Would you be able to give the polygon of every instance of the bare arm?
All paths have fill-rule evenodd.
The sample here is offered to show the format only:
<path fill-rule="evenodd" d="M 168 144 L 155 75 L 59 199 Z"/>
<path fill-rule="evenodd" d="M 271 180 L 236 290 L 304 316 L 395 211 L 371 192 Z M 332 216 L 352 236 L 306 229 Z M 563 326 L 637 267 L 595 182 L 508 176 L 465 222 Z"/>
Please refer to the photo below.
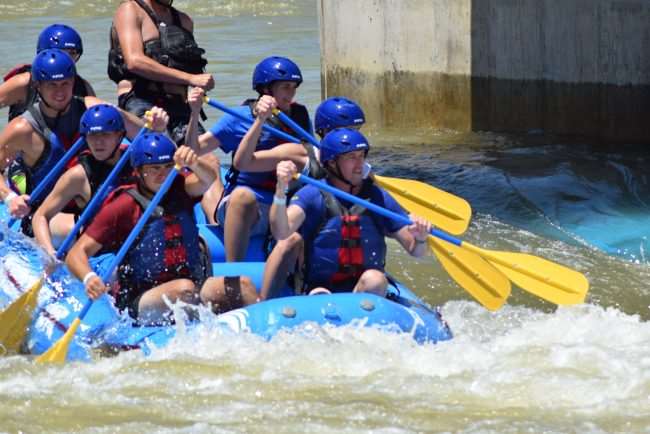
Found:
<path fill-rule="evenodd" d="M 207 191 L 216 178 L 216 171 L 203 159 L 198 158 L 197 154 L 188 146 L 182 146 L 175 152 L 174 159 L 177 165 L 190 168 L 193 173 L 185 178 L 185 187 L 186 191 L 190 196 L 195 197 L 200 196 Z"/>
<path fill-rule="evenodd" d="M 27 94 L 27 89 L 30 83 L 30 79 L 31 75 L 29 71 L 19 74 L 12 77 L 7 81 L 0 84 L 0 108 L 8 106 L 25 101 Z"/>
<path fill-rule="evenodd" d="M 92 270 L 89 263 L 89 258 L 95 255 L 103 246 L 86 234 L 82 234 L 80 238 L 75 243 L 67 255 L 65 262 L 69 269 L 78 279 L 83 281 L 84 277 L 88 275 Z M 87 293 L 93 300 L 100 296 L 107 289 L 105 284 L 100 277 L 95 275 L 87 280 L 85 285 Z"/>
<path fill-rule="evenodd" d="M 209 130 L 198 137 L 198 149 L 197 153 L 200 155 L 204 155 L 213 151 L 217 149 L 221 148 L 221 143 Z"/>
<path fill-rule="evenodd" d="M 296 205 L 286 206 L 285 190 L 296 171 L 296 165 L 289 161 L 283 161 L 277 166 L 276 173 L 277 177 L 276 190 L 274 200 L 269 212 L 270 226 L 272 234 L 277 240 L 281 240 L 285 239 L 299 228 L 306 218 L 305 214 L 301 207 Z"/>
<path fill-rule="evenodd" d="M 195 87 L 188 92 L 188 103 L 191 109 L 191 115 L 187 127 L 185 139 L 185 144 L 191 148 L 197 153 L 199 149 L 198 136 L 198 120 L 205 92 L 203 89 Z"/>
<path fill-rule="evenodd" d="M 249 162 L 243 162 L 239 165 L 235 164 L 238 169 L 252 172 L 267 171 L 272 171 L 276 167 L 278 163 L 284 160 L 292 161 L 300 172 L 308 163 L 309 158 L 307 152 L 302 144 L 292 143 L 285 143 L 268 150 L 255 151 L 250 157 Z M 235 157 L 241 148 L 241 143 L 235 155 Z"/>
<path fill-rule="evenodd" d="M 3 176 L 4 171 L 15 158 L 21 150 L 23 151 L 25 160 L 29 162 L 36 161 L 42 150 L 44 145 L 42 139 L 33 129 L 25 119 L 19 117 L 12 120 L 0 133 L 0 198 L 5 202 L 10 213 L 13 217 L 20 218 L 28 214 L 30 209 L 27 203 L 29 199 L 29 195 L 25 195 L 13 196 L 15 195 L 8 186 L 7 179 Z"/>
<path fill-rule="evenodd" d="M 269 171 L 274 170 L 279 163 L 284 160 L 292 160 L 297 166 L 300 171 L 308 163 L 308 156 L 306 151 L 302 145 L 289 143 L 277 146 L 269 150 L 260 151 L 256 151 L 256 147 L 260 137 L 264 123 L 271 116 L 273 111 L 277 106 L 275 99 L 269 95 L 265 95 L 258 100 L 255 109 L 257 115 L 253 123 L 241 141 L 233 158 L 233 166 L 239 170 L 254 171 Z"/>
<path fill-rule="evenodd" d="M 83 169 L 80 165 L 76 165 L 61 176 L 55 185 L 52 191 L 45 200 L 39 207 L 33 217 L 32 224 L 35 237 L 38 243 L 51 255 L 55 255 L 56 251 L 53 246 L 49 226 L 49 221 L 66 206 L 69 202 L 77 197 L 82 197 L 84 202 L 88 202 L 90 194 L 90 187 Z"/>

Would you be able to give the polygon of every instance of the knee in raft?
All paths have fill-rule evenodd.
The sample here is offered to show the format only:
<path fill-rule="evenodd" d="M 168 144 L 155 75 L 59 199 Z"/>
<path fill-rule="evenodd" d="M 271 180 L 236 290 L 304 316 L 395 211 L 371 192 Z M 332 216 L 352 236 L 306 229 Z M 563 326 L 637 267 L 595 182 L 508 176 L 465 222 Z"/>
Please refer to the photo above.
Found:
<path fill-rule="evenodd" d="M 230 195 L 229 202 L 228 206 L 230 210 L 233 208 L 239 208 L 247 212 L 251 212 L 256 211 L 258 206 L 256 196 L 249 190 L 245 188 L 236 188 Z"/>
<path fill-rule="evenodd" d="M 367 291 L 384 294 L 388 285 L 388 280 L 384 272 L 379 270 L 371 269 L 364 272 L 359 279 L 358 284 L 359 287 Z"/>
<path fill-rule="evenodd" d="M 177 300 L 181 300 L 185 302 L 194 304 L 198 302 L 199 298 L 199 294 L 196 285 L 191 280 L 187 279 L 180 279 L 178 286 L 174 289 L 173 297 Z"/>

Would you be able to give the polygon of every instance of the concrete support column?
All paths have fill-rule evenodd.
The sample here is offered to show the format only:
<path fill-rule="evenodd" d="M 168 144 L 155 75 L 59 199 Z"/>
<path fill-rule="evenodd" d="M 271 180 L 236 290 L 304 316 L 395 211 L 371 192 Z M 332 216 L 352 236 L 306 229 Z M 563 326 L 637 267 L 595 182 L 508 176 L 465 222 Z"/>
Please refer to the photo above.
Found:
<path fill-rule="evenodd" d="M 416 128 L 450 128 L 462 131 L 475 130 L 514 131 L 543 130 L 550 133 L 582 135 L 614 141 L 650 142 L 650 48 L 650 2 L 646 0 L 319 0 L 323 96 L 344 95 L 361 102 L 371 124 L 377 127 Z"/>

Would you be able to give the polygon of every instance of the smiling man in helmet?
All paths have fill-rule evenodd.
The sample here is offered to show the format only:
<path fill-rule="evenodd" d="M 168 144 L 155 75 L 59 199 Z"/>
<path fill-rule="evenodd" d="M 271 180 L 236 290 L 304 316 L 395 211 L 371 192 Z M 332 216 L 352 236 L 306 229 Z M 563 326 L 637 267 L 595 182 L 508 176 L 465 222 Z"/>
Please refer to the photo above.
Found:
<path fill-rule="evenodd" d="M 22 229 L 25 234 L 32 236 L 31 214 L 39 204 L 35 203 L 29 204 L 29 194 L 44 178 L 56 163 L 79 137 L 80 119 L 88 107 L 102 103 L 99 99 L 90 96 L 82 98 L 74 96 L 73 90 L 76 73 L 74 60 L 65 52 L 58 49 L 46 49 L 37 54 L 32 64 L 32 85 L 39 96 L 38 101 L 27 108 L 26 112 L 11 121 L 0 134 L 0 197 L 5 203 L 12 217 L 22 218 Z M 143 124 L 141 120 L 122 111 L 128 135 L 135 135 Z M 9 186 L 2 172 L 9 166 Z"/>
<path fill-rule="evenodd" d="M 285 190 L 297 170 L 293 161 L 283 161 L 277 165 L 277 186 L 270 214 L 271 231 L 276 239 L 283 240 L 299 229 L 305 243 L 304 290 L 310 294 L 328 292 L 370 292 L 384 296 L 389 282 L 384 272 L 386 253 L 385 236 L 394 237 L 412 256 L 422 256 L 427 250 L 426 240 L 431 225 L 420 217 L 410 216 L 414 224 L 408 226 L 372 213 L 364 208 L 339 199 L 310 185 L 303 187 L 292 198 L 288 207 L 286 203 Z M 372 183 L 372 179 L 364 176 L 364 169 L 368 152 L 370 148 L 368 141 L 360 132 L 346 127 L 329 132 L 320 143 L 320 160 L 327 173 L 326 180 L 328 184 L 398 213 L 405 215 L 404 211 L 387 192 Z"/>
<path fill-rule="evenodd" d="M 31 84 L 31 65 L 23 64 L 15 67 L 4 76 L 4 81 L 0 86 L 0 107 L 9 106 L 9 112 L 8 117 L 9 121 L 23 113 L 27 108 L 35 102 L 38 96 Z M 80 36 L 74 28 L 63 24 L 52 24 L 44 29 L 39 35 L 36 52 L 37 54 L 46 49 L 58 48 L 68 53 L 76 63 L 83 53 L 83 44 Z M 89 83 L 77 74 L 73 86 L 73 94 L 79 97 L 94 96 L 94 91 Z"/>

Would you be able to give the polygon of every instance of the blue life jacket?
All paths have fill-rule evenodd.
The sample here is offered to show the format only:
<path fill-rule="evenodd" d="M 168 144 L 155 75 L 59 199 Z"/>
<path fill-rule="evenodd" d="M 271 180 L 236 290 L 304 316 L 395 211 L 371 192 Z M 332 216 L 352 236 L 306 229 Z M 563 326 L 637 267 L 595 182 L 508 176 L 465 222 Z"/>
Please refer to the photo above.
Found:
<path fill-rule="evenodd" d="M 122 309 L 128 301 L 156 286 L 175 279 L 184 278 L 191 280 L 200 288 L 206 276 L 201 258 L 198 232 L 192 208 L 185 209 L 168 202 L 166 209 L 158 206 L 144 227 L 140 235 L 128 252 L 118 272 L 120 289 L 117 295 L 117 306 Z M 143 210 L 151 201 L 139 193 L 137 188 L 130 187 L 119 187 L 133 198 Z"/>
<path fill-rule="evenodd" d="M 330 193 L 321 192 L 325 206 L 321 218 L 322 222 L 315 231 L 312 239 L 305 239 L 305 260 L 304 285 L 308 290 L 322 285 L 336 292 L 352 290 L 362 273 L 369 269 L 384 270 L 386 253 L 385 231 L 374 214 L 357 204 L 347 208 Z M 367 196 L 372 183 L 368 180 L 364 185 L 360 197 Z"/>

